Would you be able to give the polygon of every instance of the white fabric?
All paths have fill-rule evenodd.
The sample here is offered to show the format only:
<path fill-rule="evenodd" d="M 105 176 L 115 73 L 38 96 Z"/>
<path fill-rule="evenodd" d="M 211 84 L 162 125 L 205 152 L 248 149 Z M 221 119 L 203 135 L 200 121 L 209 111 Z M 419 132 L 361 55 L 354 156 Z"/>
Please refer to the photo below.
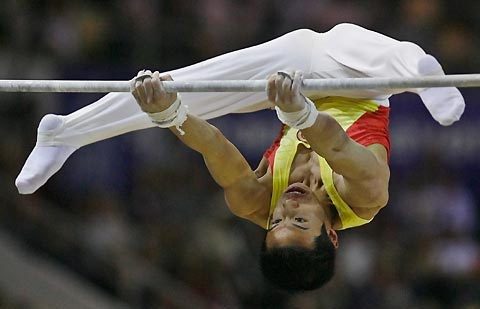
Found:
<path fill-rule="evenodd" d="M 160 123 L 171 120 L 171 119 L 176 117 L 179 107 L 180 109 L 181 103 L 181 99 L 179 95 L 178 95 L 175 101 L 166 109 L 160 112 L 152 113 L 147 113 L 147 114 L 153 122 L 157 124 Z"/>
<path fill-rule="evenodd" d="M 179 131 L 182 136 L 186 133 L 180 128 L 186 120 L 188 116 L 188 106 L 181 103 L 181 97 L 178 93 L 176 100 L 165 110 L 160 112 L 154 113 L 147 113 L 152 122 L 161 128 L 169 128 L 175 126 L 178 131 Z"/>
<path fill-rule="evenodd" d="M 417 64 L 426 53 L 414 43 L 400 42 L 382 35 L 351 24 L 341 24 L 325 33 L 318 33 L 308 30 L 298 30 L 263 44 L 225 54 L 193 65 L 168 72 L 175 80 L 213 80 L 230 79 L 235 80 L 264 79 L 269 75 L 281 70 L 294 69 L 305 72 L 305 78 L 378 77 L 394 77 L 398 76 L 411 77 L 419 76 Z M 139 109 L 131 93 L 110 93 L 96 102 L 66 116 L 64 128 L 60 134 L 50 138 L 49 144 L 67 144 L 79 147 L 124 133 L 154 126 L 146 115 Z M 189 106 L 191 113 L 205 119 L 213 118 L 232 113 L 243 112 L 250 112 L 271 107 L 264 93 L 182 93 L 182 101 Z M 323 97 L 330 95 L 339 95 L 357 98 L 370 98 L 387 105 L 386 99 L 395 91 L 387 90 L 339 91 L 317 91 L 305 94 L 311 98 Z"/>
<path fill-rule="evenodd" d="M 419 77 L 417 66 L 420 59 L 425 56 L 425 52 L 415 44 L 396 40 L 351 24 L 339 24 L 326 33 L 318 33 L 308 30 L 297 30 L 263 44 L 225 54 L 196 64 L 168 72 L 176 80 L 219 80 L 226 79 L 235 80 L 264 79 L 269 75 L 282 70 L 302 70 L 307 78 L 376 77 Z M 110 93 L 99 100 L 66 116 L 61 116 L 62 124 L 53 134 L 39 130 L 37 144 L 25 166 L 17 179 L 17 183 L 24 183 L 37 178 L 32 188 L 39 187 L 53 175 L 51 167 L 52 159 L 44 156 L 52 156 L 51 152 L 43 154 L 41 146 L 68 146 L 72 149 L 125 133 L 155 126 L 147 115 L 141 111 L 130 93 Z M 266 98 L 265 93 L 182 93 L 182 101 L 190 107 L 190 113 L 204 119 L 208 119 L 232 113 L 251 112 L 271 107 Z M 380 104 L 388 106 L 388 97 L 396 92 L 386 89 L 355 91 L 350 90 L 334 91 L 315 91 L 304 94 L 312 99 L 333 95 L 345 96 L 355 98 L 369 98 L 375 100 Z M 61 166 L 70 154 L 63 157 L 55 156 L 56 166 Z M 23 173 L 28 170 L 28 174 Z"/>
<path fill-rule="evenodd" d="M 301 130 L 311 127 L 315 122 L 318 115 L 318 112 L 315 105 L 312 101 L 305 97 L 305 105 L 303 109 L 299 111 L 295 112 L 285 112 L 281 110 L 278 106 L 274 106 L 279 120 L 283 123 L 290 127 Z"/>
<path fill-rule="evenodd" d="M 465 103 L 463 97 L 457 88 L 451 87 L 443 87 L 441 88 L 433 88 L 421 89 L 418 93 L 427 109 L 428 109 L 434 119 L 442 125 L 447 126 L 459 120 L 465 109 Z M 441 66 L 433 56 L 428 55 L 420 59 L 418 66 L 419 73 L 425 76 L 432 75 L 444 75 L 444 72 Z"/>

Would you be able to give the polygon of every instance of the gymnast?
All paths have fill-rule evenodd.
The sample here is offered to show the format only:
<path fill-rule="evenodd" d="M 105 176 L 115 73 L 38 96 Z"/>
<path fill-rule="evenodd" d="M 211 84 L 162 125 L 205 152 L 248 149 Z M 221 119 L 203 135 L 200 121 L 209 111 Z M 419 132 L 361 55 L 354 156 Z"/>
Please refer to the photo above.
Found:
<path fill-rule="evenodd" d="M 96 102 L 66 116 L 46 115 L 39 124 L 37 143 L 16 180 L 17 189 L 23 194 L 33 193 L 55 173 L 75 150 L 85 145 L 131 131 L 157 126 L 168 128 L 188 146 L 202 154 L 213 178 L 224 190 L 227 204 L 233 214 L 251 221 L 267 230 L 261 254 L 261 268 L 266 277 L 277 287 L 291 291 L 316 289 L 327 282 L 334 274 L 335 250 L 338 246 L 337 231 L 369 223 L 387 202 L 389 173 L 388 160 L 390 148 L 388 129 L 389 97 L 394 94 L 409 91 L 417 93 L 434 119 L 443 125 L 449 125 L 458 120 L 464 111 L 464 100 L 458 89 L 452 87 L 419 89 L 344 90 L 328 91 L 319 90 L 300 93 L 303 78 L 386 77 L 415 77 L 445 74 L 438 61 L 415 44 L 396 40 L 352 24 L 339 24 L 324 34 L 308 30 L 297 30 L 269 42 L 216 57 L 194 65 L 164 73 L 139 72 L 139 77 L 132 80 L 132 93 L 110 93 Z M 276 109 L 278 117 L 283 124 L 280 136 L 266 152 L 257 169 L 253 171 L 238 150 L 214 127 L 204 120 L 231 113 L 250 112 L 272 107 Z M 267 93 L 165 93 L 161 82 L 172 79 L 179 80 L 263 79 L 268 76 Z"/>

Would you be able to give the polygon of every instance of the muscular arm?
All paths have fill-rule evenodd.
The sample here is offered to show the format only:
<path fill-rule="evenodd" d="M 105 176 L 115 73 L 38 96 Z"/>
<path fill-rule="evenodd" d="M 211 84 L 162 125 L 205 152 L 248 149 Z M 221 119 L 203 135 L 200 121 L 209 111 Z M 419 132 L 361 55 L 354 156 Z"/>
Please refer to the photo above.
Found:
<path fill-rule="evenodd" d="M 336 187 L 343 198 L 351 207 L 358 208 L 379 208 L 385 206 L 388 200 L 388 184 L 390 173 L 387 161 L 387 153 L 385 149 L 382 145 L 376 144 L 366 147 L 357 143 L 348 137 L 348 136 L 338 123 L 328 114 L 320 112 L 313 126 L 302 130 L 302 133 L 316 153 L 325 158 L 335 173 L 343 177 L 334 177 Z"/>
<path fill-rule="evenodd" d="M 268 216 L 270 197 L 270 190 L 260 182 L 243 156 L 235 146 L 223 136 L 219 130 L 205 121 L 192 115 L 188 115 L 185 121 L 181 123 L 182 134 L 175 126 L 171 126 L 170 130 L 186 145 L 201 154 L 212 177 L 224 190 L 227 204 L 232 213 L 264 227 Z M 167 93 L 163 87 L 162 81 L 172 80 L 169 75 L 160 77 L 158 72 L 154 72 L 151 76 L 144 79 L 134 78 L 131 83 L 132 94 L 143 111 L 149 113 L 152 118 L 153 114 L 164 113 L 172 107 L 177 98 L 177 93 Z M 139 75 L 145 74 L 141 71 Z"/>
<path fill-rule="evenodd" d="M 232 213 L 238 216 L 249 220 L 263 227 L 264 227 L 268 216 L 270 193 L 266 186 L 259 182 L 256 175 L 252 170 L 248 163 L 236 147 L 228 140 L 223 135 L 218 129 L 205 121 L 191 115 L 190 114 L 181 129 L 186 132 L 183 136 L 174 128 L 170 129 L 182 142 L 192 149 L 202 154 L 207 167 L 211 175 L 218 184 L 223 188 L 227 204 Z"/>

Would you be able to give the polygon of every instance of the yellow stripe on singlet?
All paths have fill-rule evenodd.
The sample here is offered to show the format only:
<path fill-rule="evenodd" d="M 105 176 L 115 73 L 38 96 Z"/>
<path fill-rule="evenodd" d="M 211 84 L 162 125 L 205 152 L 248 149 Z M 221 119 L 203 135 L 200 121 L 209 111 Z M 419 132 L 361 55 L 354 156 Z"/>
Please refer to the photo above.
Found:
<path fill-rule="evenodd" d="M 342 225 L 341 230 L 362 225 L 369 223 L 372 219 L 368 220 L 361 218 L 355 214 L 351 208 L 342 198 L 338 192 L 334 184 L 333 171 L 326 161 L 323 157 L 318 156 L 320 165 L 322 181 L 325 189 L 337 211 L 339 215 Z"/>

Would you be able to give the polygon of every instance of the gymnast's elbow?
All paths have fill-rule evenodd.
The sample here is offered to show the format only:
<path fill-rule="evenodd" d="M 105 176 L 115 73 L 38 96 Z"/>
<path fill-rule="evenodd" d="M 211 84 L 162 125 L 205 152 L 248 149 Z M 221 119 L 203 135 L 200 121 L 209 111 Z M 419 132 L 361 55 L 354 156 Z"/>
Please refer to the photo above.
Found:
<path fill-rule="evenodd" d="M 377 215 L 380 211 L 382 209 L 387 206 L 389 195 L 388 197 L 388 192 L 382 192 L 372 197 L 373 198 L 369 201 L 364 201 L 363 207 L 355 207 L 357 210 L 362 209 L 361 213 L 367 216 L 368 217 L 372 218 Z"/>
<path fill-rule="evenodd" d="M 371 183 L 367 186 L 362 188 L 360 193 L 356 190 L 358 206 L 362 205 L 361 208 L 377 209 L 379 210 L 385 207 L 388 203 L 389 199 L 388 182 L 381 182 L 379 181 L 375 183 Z"/>
<path fill-rule="evenodd" d="M 251 221 L 255 222 L 254 217 L 256 217 L 258 210 L 257 208 L 247 204 L 247 203 L 244 204 L 232 203 L 227 200 L 226 201 L 227 205 L 230 211 L 234 216 Z"/>
<path fill-rule="evenodd" d="M 251 221 L 260 225 L 264 224 L 269 208 L 270 193 L 264 188 L 259 188 L 252 190 L 240 190 L 233 188 L 224 188 L 224 195 L 227 206 L 233 215 Z"/>
<path fill-rule="evenodd" d="M 379 194 L 377 203 L 378 201 L 379 208 L 385 208 L 383 207 L 387 206 L 389 199 L 389 194 L 388 190 L 385 190 L 385 191 L 380 194 Z"/>
<path fill-rule="evenodd" d="M 383 208 L 388 204 L 389 198 L 388 183 L 384 183 L 380 185 L 372 192 L 372 199 L 371 204 L 373 208 L 377 208 L 379 209 Z"/>

